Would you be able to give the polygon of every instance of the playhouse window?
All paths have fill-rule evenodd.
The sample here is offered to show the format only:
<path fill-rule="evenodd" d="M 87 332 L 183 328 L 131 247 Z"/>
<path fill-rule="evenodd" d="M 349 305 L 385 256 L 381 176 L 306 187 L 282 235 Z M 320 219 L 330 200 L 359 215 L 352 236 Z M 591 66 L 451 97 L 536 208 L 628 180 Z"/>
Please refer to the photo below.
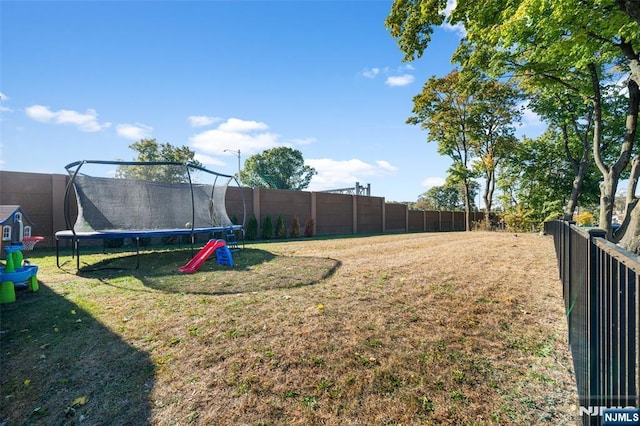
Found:
<path fill-rule="evenodd" d="M 2 240 L 5 241 L 11 241 L 11 237 L 12 227 L 9 225 L 4 225 L 2 229 Z"/>
<path fill-rule="evenodd" d="M 31 237 L 31 226 L 25 226 L 23 229 L 23 237 Z"/>
<path fill-rule="evenodd" d="M 22 220 L 22 214 L 20 212 L 16 212 L 14 215 L 14 221 L 17 222 Z"/>

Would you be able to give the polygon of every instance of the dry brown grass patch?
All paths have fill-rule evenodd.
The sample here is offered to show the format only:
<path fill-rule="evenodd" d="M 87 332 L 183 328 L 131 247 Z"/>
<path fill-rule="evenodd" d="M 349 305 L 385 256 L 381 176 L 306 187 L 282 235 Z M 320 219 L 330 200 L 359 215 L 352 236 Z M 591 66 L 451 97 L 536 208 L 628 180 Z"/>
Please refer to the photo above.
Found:
<path fill-rule="evenodd" d="M 107 423 L 115 418 L 117 423 L 194 424 L 572 424 L 576 418 L 576 398 L 567 345 L 560 286 L 551 239 L 534 235 L 475 232 L 467 233 L 390 235 L 371 237 L 253 244 L 246 252 L 235 256 L 238 266 L 232 270 L 210 263 L 193 276 L 178 275 L 174 270 L 185 261 L 184 254 L 147 254 L 140 272 L 101 272 L 79 277 L 54 269 L 50 256 L 33 260 L 41 265 L 42 293 L 20 294 L 17 304 L 2 306 L 2 419 L 15 423 Z M 87 396 L 85 404 L 71 404 L 79 396 Z M 45 306 L 49 311 L 46 316 L 36 314 Z"/>

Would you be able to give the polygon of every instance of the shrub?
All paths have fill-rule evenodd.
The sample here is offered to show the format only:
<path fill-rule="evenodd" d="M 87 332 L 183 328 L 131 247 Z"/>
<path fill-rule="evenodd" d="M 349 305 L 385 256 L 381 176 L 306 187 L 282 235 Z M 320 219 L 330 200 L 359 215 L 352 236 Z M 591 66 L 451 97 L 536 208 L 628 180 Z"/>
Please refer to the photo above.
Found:
<path fill-rule="evenodd" d="M 272 238 L 274 233 L 273 224 L 272 218 L 271 215 L 266 215 L 263 220 L 262 229 L 262 238 L 266 240 L 268 240 Z"/>
<path fill-rule="evenodd" d="M 297 216 L 294 216 L 292 219 L 290 224 L 289 235 L 290 238 L 296 238 L 300 237 L 300 225 L 299 220 Z"/>
<path fill-rule="evenodd" d="M 581 226 L 588 226 L 592 225 L 595 221 L 595 217 L 592 213 L 587 211 L 582 211 L 584 212 L 574 215 L 574 219 L 577 224 Z"/>
<path fill-rule="evenodd" d="M 530 209 L 525 209 L 519 205 L 504 213 L 502 217 L 508 232 L 531 232 L 536 230 L 536 222 L 532 217 L 534 211 Z"/>
<path fill-rule="evenodd" d="M 313 219 L 312 218 L 308 218 L 305 223 L 305 227 L 304 236 L 307 237 L 313 237 L 314 235 L 314 227 L 315 223 Z"/>
<path fill-rule="evenodd" d="M 258 235 L 258 223 L 257 218 L 253 215 L 249 218 L 245 232 L 245 236 L 248 240 L 252 241 L 257 239 Z"/>
<path fill-rule="evenodd" d="M 278 239 L 283 239 L 287 237 L 287 230 L 286 223 L 282 215 L 280 214 L 277 219 L 276 223 L 275 232 L 275 237 Z"/>

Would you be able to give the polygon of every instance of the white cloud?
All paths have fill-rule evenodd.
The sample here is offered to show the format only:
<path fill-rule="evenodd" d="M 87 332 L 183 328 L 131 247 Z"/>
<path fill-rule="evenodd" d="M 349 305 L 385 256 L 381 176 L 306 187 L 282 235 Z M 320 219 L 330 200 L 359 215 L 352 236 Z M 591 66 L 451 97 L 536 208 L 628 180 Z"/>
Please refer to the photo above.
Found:
<path fill-rule="evenodd" d="M 378 160 L 380 161 L 376 161 L 376 164 L 382 169 L 390 172 L 394 172 L 398 170 L 398 168 L 392 165 L 388 162 L 383 160 Z"/>
<path fill-rule="evenodd" d="M 268 125 L 264 123 L 255 121 L 251 121 L 243 120 L 235 118 L 230 118 L 225 122 L 221 124 L 218 128 L 219 130 L 227 132 L 249 132 L 259 130 L 268 130 Z"/>
<path fill-rule="evenodd" d="M 221 121 L 222 119 L 218 117 L 210 116 L 205 116 L 202 115 L 198 116 L 189 116 L 188 119 L 192 127 L 200 127 L 207 126 L 214 123 Z"/>
<path fill-rule="evenodd" d="M 386 79 L 385 84 L 391 87 L 399 87 L 406 86 L 412 83 L 415 79 L 414 75 L 408 74 L 404 74 L 399 76 L 391 76 Z"/>
<path fill-rule="evenodd" d="M 200 162 L 204 165 L 207 166 L 207 165 L 212 166 L 224 166 L 227 164 L 222 161 L 214 157 L 213 157 L 198 153 L 194 154 L 194 159 Z"/>
<path fill-rule="evenodd" d="M 422 181 L 421 185 L 427 188 L 428 189 L 433 187 L 442 186 L 446 183 L 445 179 L 441 177 L 429 177 Z"/>
<path fill-rule="evenodd" d="M 380 68 L 378 67 L 368 68 L 361 72 L 361 75 L 369 79 L 374 79 L 379 75 L 386 75 L 385 84 L 391 87 L 404 86 L 412 83 L 415 78 L 412 74 L 407 73 L 407 71 L 412 71 L 416 68 L 410 64 L 403 64 L 393 69 L 389 67 Z M 399 75 L 388 75 L 390 74 L 401 74 Z"/>
<path fill-rule="evenodd" d="M 342 188 L 354 186 L 356 182 L 365 183 L 366 179 L 372 177 L 388 175 L 398 169 L 385 161 L 377 161 L 376 164 L 370 164 L 358 159 L 353 159 L 345 161 L 341 161 L 330 159 L 311 159 L 304 162 L 315 169 L 319 173 L 314 176 L 308 189 L 314 191 Z"/>
<path fill-rule="evenodd" d="M 121 124 L 117 125 L 116 130 L 118 135 L 124 138 L 134 140 L 149 138 L 151 136 L 153 129 L 152 127 L 138 123 L 133 124 Z"/>
<path fill-rule="evenodd" d="M 5 106 L 1 106 L 0 104 L 0 112 L 13 112 L 13 109 Z M 9 97 L 4 94 L 5 93 L 0 92 L 0 101 L 6 101 L 10 99 Z"/>
<path fill-rule="evenodd" d="M 380 69 L 376 67 L 369 69 L 365 69 L 362 73 L 363 76 L 367 78 L 373 79 L 374 78 L 380 73 Z"/>
<path fill-rule="evenodd" d="M 279 135 L 271 132 L 267 132 L 268 127 L 265 123 L 243 120 L 234 118 L 230 118 L 215 129 L 204 131 L 195 135 L 190 138 L 191 145 L 196 149 L 208 154 L 219 155 L 223 155 L 225 149 L 240 150 L 243 155 L 251 155 L 279 145 Z"/>
<path fill-rule="evenodd" d="M 467 33 L 463 25 L 459 23 L 455 25 L 452 25 L 446 22 L 441 26 L 446 30 L 452 32 L 457 33 L 460 38 L 466 37 Z M 448 0 L 447 5 L 444 12 L 447 17 L 448 18 L 456 7 L 457 3 L 457 0 Z"/>
<path fill-rule="evenodd" d="M 49 108 L 44 106 L 38 105 L 34 105 L 25 109 L 27 116 L 32 119 L 41 122 L 47 122 L 51 120 L 55 117 L 55 113 L 49 110 Z"/>
<path fill-rule="evenodd" d="M 66 110 L 64 109 L 53 111 L 48 107 L 40 105 L 33 105 L 25 109 L 27 116 L 33 120 L 45 123 L 52 122 L 55 124 L 68 124 L 76 126 L 80 130 L 86 132 L 97 132 L 105 129 L 111 126 L 110 122 L 98 123 L 98 116 L 96 111 L 92 109 L 88 109 L 84 114 L 73 110 Z"/>

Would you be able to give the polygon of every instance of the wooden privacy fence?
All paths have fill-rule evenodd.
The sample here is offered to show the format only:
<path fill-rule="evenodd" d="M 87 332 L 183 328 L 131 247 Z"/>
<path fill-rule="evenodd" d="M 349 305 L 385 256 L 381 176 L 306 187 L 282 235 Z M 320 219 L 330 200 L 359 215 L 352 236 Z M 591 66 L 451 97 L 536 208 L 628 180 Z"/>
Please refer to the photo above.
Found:
<path fill-rule="evenodd" d="M 388 202 L 382 197 L 268 189 L 263 188 L 229 187 L 226 196 L 226 206 L 229 217 L 234 217 L 243 222 L 243 212 L 247 215 L 245 221 L 254 214 L 260 227 L 267 214 L 275 221 L 281 214 L 288 226 L 295 216 L 303 228 L 307 219 L 313 219 L 315 235 L 372 234 L 392 232 L 436 232 L 461 231 L 465 230 L 464 211 L 410 211 L 406 205 Z M 34 223 L 32 234 L 46 238 L 38 247 L 54 247 L 54 232 L 67 229 L 64 212 L 65 187 L 69 177 L 65 175 L 0 171 L 0 205 L 20 205 Z M 484 218 L 484 212 L 472 212 L 472 221 L 479 222 Z"/>
<path fill-rule="evenodd" d="M 639 303 L 640 263 L 637 256 L 606 240 L 604 231 L 597 229 L 586 230 L 564 220 L 545 223 L 545 232 L 553 235 L 563 292 L 569 335 L 569 342 L 572 354 L 580 406 L 582 425 L 601 425 L 602 411 L 607 408 L 639 407 L 640 371 L 640 355 L 639 340 L 640 320 Z"/>

